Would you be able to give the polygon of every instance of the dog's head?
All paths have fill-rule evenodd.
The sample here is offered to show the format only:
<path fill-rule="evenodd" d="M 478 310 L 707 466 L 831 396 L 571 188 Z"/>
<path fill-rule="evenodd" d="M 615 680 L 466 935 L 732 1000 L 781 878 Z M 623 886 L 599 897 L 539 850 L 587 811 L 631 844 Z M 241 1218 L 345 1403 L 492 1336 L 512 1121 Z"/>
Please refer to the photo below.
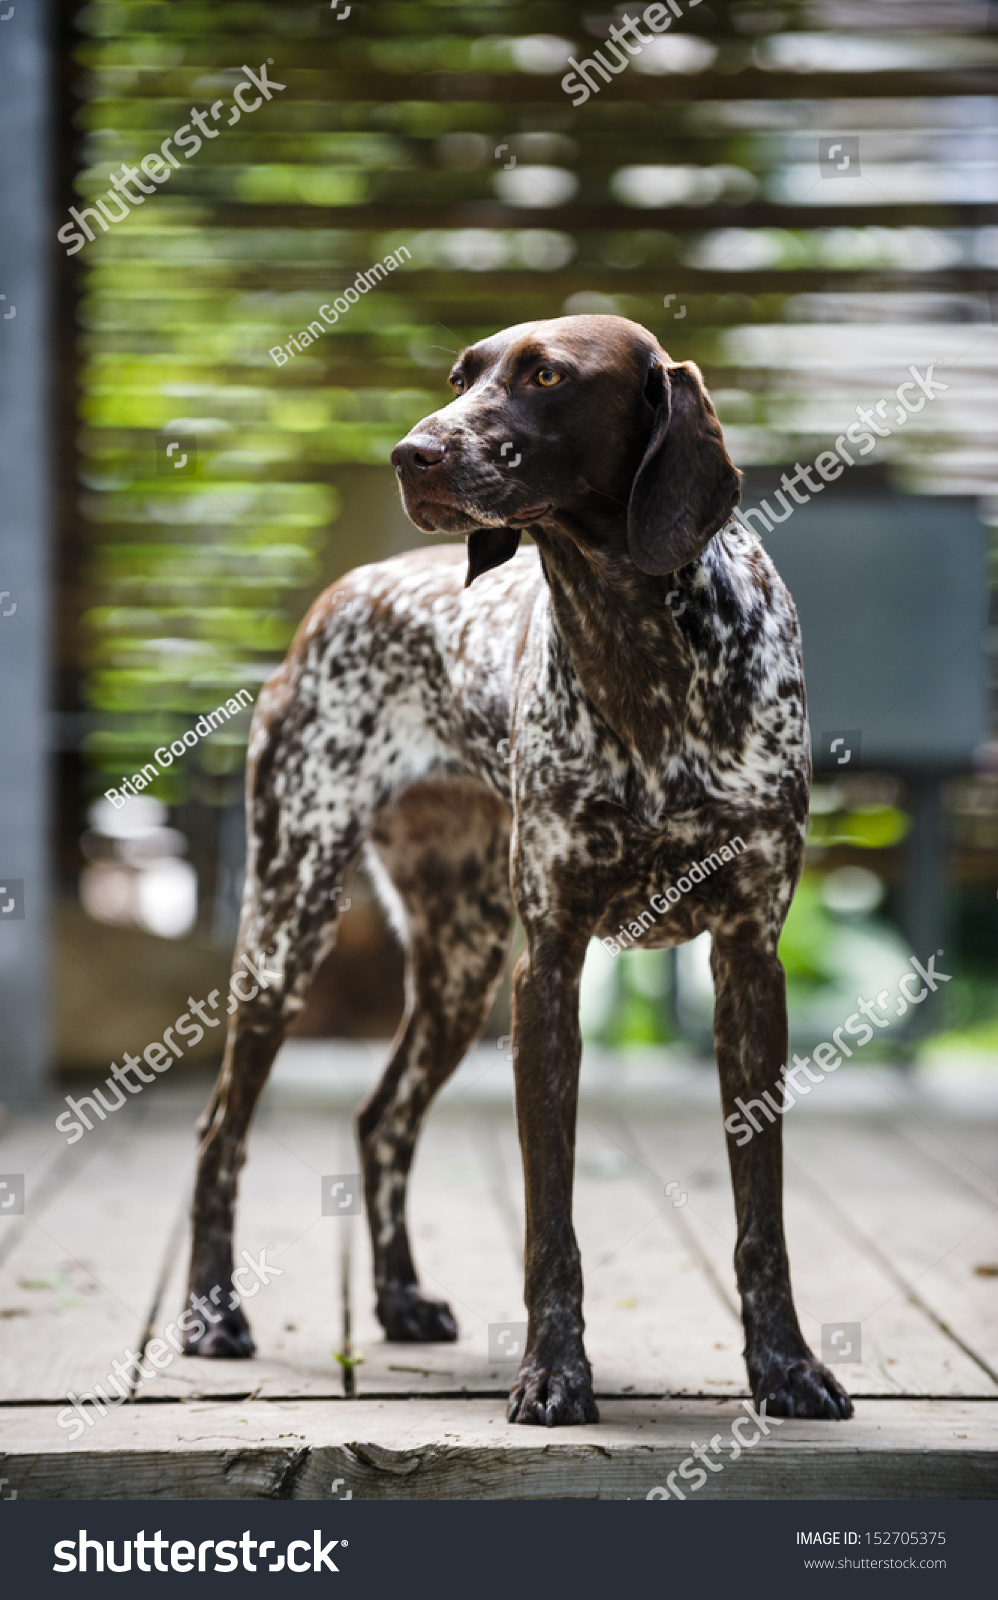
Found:
<path fill-rule="evenodd" d="M 517 325 L 471 346 L 460 355 L 449 375 L 456 399 L 419 423 L 392 451 L 407 514 L 421 530 L 468 535 L 469 581 L 515 554 L 523 528 L 560 530 L 582 547 L 609 552 L 626 547 L 639 570 L 664 576 L 696 558 L 714 533 L 726 523 L 739 499 L 739 477 L 725 451 L 719 423 L 695 364 L 674 364 L 647 329 L 622 317 L 582 315 Z"/>

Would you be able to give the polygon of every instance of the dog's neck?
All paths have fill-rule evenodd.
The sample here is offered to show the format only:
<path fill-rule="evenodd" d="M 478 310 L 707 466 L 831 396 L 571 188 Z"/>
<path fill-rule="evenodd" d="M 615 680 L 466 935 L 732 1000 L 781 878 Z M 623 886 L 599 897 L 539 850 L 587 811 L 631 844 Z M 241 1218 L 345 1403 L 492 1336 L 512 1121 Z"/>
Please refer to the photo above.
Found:
<path fill-rule="evenodd" d="M 669 600 L 677 610 L 692 603 L 694 566 L 665 578 L 646 575 L 621 553 L 618 546 L 584 550 L 566 534 L 539 528 L 533 531 L 551 597 L 553 624 L 588 700 L 625 746 L 648 765 L 657 767 L 668 752 L 685 717 L 692 675 L 692 661 Z"/>

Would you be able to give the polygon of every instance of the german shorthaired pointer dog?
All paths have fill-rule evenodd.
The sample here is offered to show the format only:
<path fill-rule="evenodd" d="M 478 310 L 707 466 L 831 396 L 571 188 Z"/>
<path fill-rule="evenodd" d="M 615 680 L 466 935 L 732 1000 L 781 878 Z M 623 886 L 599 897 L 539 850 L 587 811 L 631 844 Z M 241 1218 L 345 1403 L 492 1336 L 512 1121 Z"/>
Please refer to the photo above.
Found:
<path fill-rule="evenodd" d="M 711 932 L 716 1051 L 725 1116 L 778 1081 L 788 1055 L 787 1012 L 777 941 L 801 872 L 811 773 L 799 631 L 793 603 L 760 543 L 731 519 L 740 487 L 697 367 L 674 363 L 649 332 L 623 317 L 575 316 L 514 326 L 465 350 L 449 375 L 455 398 L 417 426 L 392 452 L 407 513 L 421 531 L 466 536 L 467 545 L 439 544 L 354 571 L 317 599 L 256 708 L 248 756 L 248 876 L 236 957 L 264 958 L 269 984 L 234 1006 L 219 1082 L 202 1121 L 190 1290 L 201 1297 L 231 1280 L 234 1195 L 251 1115 L 282 1039 L 335 935 L 339 885 L 362 854 L 406 944 L 408 1000 L 386 1073 L 357 1116 L 380 1319 L 389 1340 L 454 1340 L 451 1309 L 420 1290 L 405 1226 L 406 1185 L 419 1126 L 430 1101 L 484 1029 L 502 972 L 515 910 L 527 937 L 513 977 L 516 1108 L 525 1175 L 527 1348 L 509 1400 L 510 1421 L 551 1425 L 597 1421 L 591 1371 L 583 1344 L 582 1271 L 571 1216 L 579 1059 L 578 984 L 588 944 L 644 917 L 643 947 L 663 948 Z M 776 1118 L 748 1141 L 727 1138 L 737 1214 L 736 1266 L 752 1395 L 771 1415 L 845 1419 L 852 1403 L 805 1343 L 794 1308 L 782 1219 L 781 1121 Z M 187 1341 L 191 1352 L 217 1357 L 253 1354 L 248 1324 L 238 1307 Z M 663 916 L 650 921 L 648 903 L 703 858 L 721 856 Z"/>

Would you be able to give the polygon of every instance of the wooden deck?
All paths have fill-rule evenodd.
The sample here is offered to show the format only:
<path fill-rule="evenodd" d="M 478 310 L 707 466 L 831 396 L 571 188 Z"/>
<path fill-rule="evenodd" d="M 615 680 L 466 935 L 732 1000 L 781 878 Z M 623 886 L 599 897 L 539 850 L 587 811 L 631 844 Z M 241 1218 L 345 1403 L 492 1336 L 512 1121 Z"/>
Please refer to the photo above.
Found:
<path fill-rule="evenodd" d="M 690 1442 L 728 1436 L 746 1391 L 731 1258 L 734 1226 L 714 1073 L 673 1058 L 587 1059 L 580 1117 L 576 1217 L 586 1276 L 587 1341 L 603 1418 L 601 1426 L 550 1432 L 507 1426 L 502 1402 L 516 1364 L 490 1359 L 489 1337 L 524 1321 L 521 1275 L 522 1187 L 507 1063 L 485 1045 L 462 1068 L 428 1121 L 412 1187 L 412 1235 L 425 1286 L 449 1300 L 462 1327 L 457 1345 L 386 1345 L 374 1320 L 364 1219 L 321 1215 L 321 1177 L 356 1173 L 350 1112 L 384 1056 L 379 1047 L 300 1044 L 284 1055 L 256 1125 L 242 1187 L 238 1248 L 281 1269 L 247 1304 L 260 1355 L 250 1363 L 172 1359 L 117 1410 L 91 1418 L 79 1440 L 56 1424 L 69 1392 L 82 1395 L 165 1330 L 182 1308 L 193 1120 L 207 1086 L 162 1081 L 68 1149 L 49 1116 L 9 1125 L 0 1134 L 0 1175 L 26 1173 L 27 1212 L 0 1220 L 0 1480 L 0 1494 L 31 1498 L 643 1498 L 690 1454 Z M 836 1369 L 859 1403 L 851 1424 L 785 1422 L 706 1482 L 697 1498 L 981 1497 L 998 1494 L 998 1253 L 995 1102 L 971 1087 L 963 1099 L 885 1068 L 838 1076 L 786 1116 L 788 1232 L 796 1295 L 805 1335 L 820 1350 L 822 1325 L 860 1323 L 863 1356 Z"/>

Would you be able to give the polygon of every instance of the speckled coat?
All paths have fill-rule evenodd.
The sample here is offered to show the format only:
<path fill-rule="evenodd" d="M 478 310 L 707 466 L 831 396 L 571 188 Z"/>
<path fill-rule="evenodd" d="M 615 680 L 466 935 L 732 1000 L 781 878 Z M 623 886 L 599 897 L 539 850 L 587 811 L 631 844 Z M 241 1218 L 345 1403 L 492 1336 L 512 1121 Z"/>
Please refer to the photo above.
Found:
<path fill-rule="evenodd" d="M 405 1228 L 405 1191 L 415 1140 L 428 1102 L 486 1025 L 517 911 L 527 940 L 514 977 L 514 1047 L 518 1122 L 527 1188 L 527 1351 L 510 1396 L 510 1420 L 554 1424 L 597 1419 L 583 1334 L 581 1266 L 570 1215 L 580 1038 L 577 983 L 591 937 L 627 939 L 627 926 L 639 922 L 645 949 L 712 934 L 716 1045 L 724 1109 L 775 1084 L 787 1058 L 786 1004 L 776 943 L 801 871 L 811 765 L 799 633 L 792 601 L 758 540 L 729 519 L 739 488 L 697 369 L 673 363 L 647 331 L 618 317 L 576 317 L 519 326 L 464 352 L 451 375 L 458 398 L 416 427 L 394 452 L 406 507 L 419 528 L 466 534 L 467 546 L 438 544 L 351 573 L 318 600 L 256 708 L 248 760 L 248 884 L 237 953 L 265 954 L 270 983 L 234 1014 L 219 1084 L 203 1121 L 190 1289 L 198 1295 L 229 1279 L 235 1182 L 250 1116 L 286 1027 L 335 936 L 338 891 L 351 864 L 363 854 L 407 949 L 407 1005 L 384 1079 L 357 1118 L 380 1318 L 390 1339 L 455 1338 L 451 1309 L 420 1290 Z M 793 1307 L 782 1223 L 779 1121 L 742 1146 L 728 1140 L 738 1217 L 737 1266 L 752 1394 L 775 1415 L 849 1416 L 850 1401 L 805 1345 Z M 200 1355 L 250 1354 L 249 1330 L 239 1309 L 187 1341 Z M 690 889 L 649 918 L 649 901 L 682 877 Z M 687 869 L 709 856 L 719 865 L 691 881 Z M 535 547 L 517 550 L 525 527 Z"/>

